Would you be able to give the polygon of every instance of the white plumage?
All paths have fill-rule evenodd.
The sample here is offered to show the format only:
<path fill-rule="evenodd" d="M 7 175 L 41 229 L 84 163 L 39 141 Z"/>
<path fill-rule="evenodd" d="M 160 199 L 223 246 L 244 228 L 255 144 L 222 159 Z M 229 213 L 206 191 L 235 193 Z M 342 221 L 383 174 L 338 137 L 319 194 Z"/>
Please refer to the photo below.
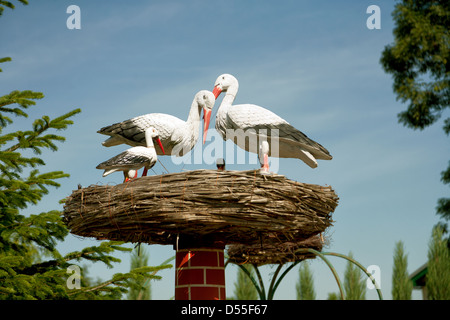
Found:
<path fill-rule="evenodd" d="M 204 111 L 204 137 L 205 139 L 209 123 L 212 109 L 215 102 L 215 98 L 211 91 L 201 90 L 196 94 L 192 103 L 187 122 L 168 114 L 158 113 L 152 113 L 136 117 L 125 121 L 101 128 L 98 133 L 111 136 L 103 142 L 104 146 L 109 147 L 121 144 L 126 144 L 132 146 L 144 146 L 145 142 L 144 131 L 150 127 L 154 127 L 159 133 L 159 137 L 166 154 L 171 155 L 182 156 L 191 150 L 195 145 L 199 136 L 200 115 L 202 110 Z M 156 151 L 158 155 L 163 155 L 162 150 L 158 147 Z"/>
<path fill-rule="evenodd" d="M 144 171 L 143 176 L 146 176 L 147 170 L 153 167 L 157 160 L 157 154 L 153 143 L 153 139 L 158 140 L 158 131 L 152 127 L 146 128 L 145 135 L 146 147 L 140 146 L 130 148 L 116 156 L 115 156 L 110 159 L 99 164 L 96 168 L 105 170 L 102 176 L 106 176 L 117 171 L 123 171 L 126 182 L 127 180 L 137 177 L 137 170 L 144 167 Z"/>
<path fill-rule="evenodd" d="M 233 140 L 235 144 L 247 151 L 255 153 L 259 153 L 259 141 L 263 140 L 267 141 L 270 149 L 268 155 L 281 158 L 297 158 L 302 160 L 309 166 L 313 168 L 317 167 L 317 163 L 316 159 L 331 160 L 332 156 L 323 146 L 309 138 L 303 133 L 291 125 L 285 120 L 274 113 L 262 107 L 252 104 L 248 104 L 232 105 L 237 94 L 239 86 L 238 81 L 235 77 L 229 74 L 224 74 L 218 77 L 214 85 L 213 93 L 216 99 L 222 91 L 226 93 L 217 112 L 215 126 L 217 130 L 224 140 Z"/>

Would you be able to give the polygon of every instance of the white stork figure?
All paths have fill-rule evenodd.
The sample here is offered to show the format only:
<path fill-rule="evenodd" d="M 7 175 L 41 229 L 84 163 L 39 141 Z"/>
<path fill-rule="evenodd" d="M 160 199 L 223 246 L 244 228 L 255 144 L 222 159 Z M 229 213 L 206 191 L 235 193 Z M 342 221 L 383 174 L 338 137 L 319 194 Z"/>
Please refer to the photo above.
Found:
<path fill-rule="evenodd" d="M 163 152 L 164 150 L 158 136 L 158 131 L 152 127 L 146 128 L 145 135 L 146 147 L 140 146 L 130 148 L 116 156 L 115 156 L 108 160 L 99 164 L 96 168 L 105 170 L 103 174 L 103 177 L 117 171 L 123 171 L 125 179 L 124 182 L 137 177 L 137 171 L 144 166 L 144 171 L 142 176 L 146 176 L 148 170 L 154 166 L 157 160 L 157 154 L 153 142 L 153 138 L 157 141 Z"/>
<path fill-rule="evenodd" d="M 259 153 L 257 140 L 266 140 L 270 148 L 268 156 L 275 156 L 281 158 L 297 158 L 303 161 L 312 168 L 318 167 L 316 159 L 331 160 L 332 156 L 323 146 L 307 137 L 304 133 L 295 128 L 282 118 L 270 111 L 257 105 L 249 104 L 232 105 L 235 99 L 239 87 L 238 80 L 233 76 L 229 74 L 223 74 L 217 78 L 214 87 L 213 93 L 216 99 L 222 91 L 226 93 L 217 112 L 215 126 L 217 130 L 224 140 L 233 140 L 235 144 L 247 151 L 255 153 Z"/>
<path fill-rule="evenodd" d="M 125 121 L 101 128 L 98 133 L 111 136 L 103 142 L 103 146 L 109 147 L 121 144 L 126 144 L 132 146 L 145 146 L 145 141 L 144 132 L 148 127 L 153 127 L 159 132 L 159 136 L 166 154 L 171 155 L 182 156 L 190 151 L 195 145 L 199 136 L 200 115 L 202 110 L 204 111 L 204 139 L 206 139 L 207 132 L 209 125 L 211 115 L 211 111 L 215 102 L 215 98 L 212 92 L 205 90 L 201 90 L 195 96 L 186 122 L 171 115 L 160 113 L 153 113 L 139 116 Z M 164 154 L 158 147 L 156 151 L 159 156 Z"/>

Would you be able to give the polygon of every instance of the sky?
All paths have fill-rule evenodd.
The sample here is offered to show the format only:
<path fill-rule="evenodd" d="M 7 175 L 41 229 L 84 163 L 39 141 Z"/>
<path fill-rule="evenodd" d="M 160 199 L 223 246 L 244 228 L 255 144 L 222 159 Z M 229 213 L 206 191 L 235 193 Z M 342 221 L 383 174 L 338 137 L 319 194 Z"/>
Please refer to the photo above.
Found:
<path fill-rule="evenodd" d="M 46 164 L 40 171 L 65 170 L 71 177 L 59 181 L 62 187 L 52 190 L 38 205 L 29 207 L 23 214 L 39 213 L 64 207 L 57 202 L 70 195 L 78 186 L 121 184 L 122 174 L 112 174 L 104 178 L 95 165 L 125 150 L 123 146 L 105 148 L 100 144 L 106 137 L 95 132 L 101 127 L 147 113 L 160 112 L 186 119 L 195 93 L 204 89 L 212 91 L 216 78 L 223 73 L 233 74 L 239 81 L 239 90 L 234 104 L 253 103 L 271 110 L 329 150 L 333 157 L 331 161 L 320 160 L 317 168 L 311 169 L 298 159 L 280 159 L 278 173 L 294 181 L 332 186 L 339 197 L 339 204 L 333 215 L 334 225 L 326 231 L 327 246 L 322 250 L 351 255 L 364 266 L 378 266 L 381 290 L 385 299 L 391 299 L 391 282 L 395 242 L 403 241 L 408 258 L 408 271 L 412 273 L 426 262 L 432 227 L 440 220 L 435 211 L 438 198 L 448 196 L 448 189 L 440 180 L 440 173 L 447 167 L 450 154 L 442 120 L 422 131 L 414 131 L 398 123 L 397 114 L 407 108 L 393 94 L 391 76 L 384 72 L 379 62 L 382 50 L 393 41 L 392 1 L 255 1 L 121 1 L 77 0 L 65 1 L 31 0 L 28 6 L 17 4 L 14 10 L 6 9 L 0 19 L 0 57 L 12 57 L 12 62 L 1 64 L 0 95 L 16 90 L 31 90 L 45 93 L 45 97 L 29 110 L 29 118 L 16 120 L 9 130 L 30 129 L 33 119 L 46 115 L 55 117 L 80 107 L 82 112 L 74 117 L 74 125 L 60 133 L 67 138 L 56 153 L 49 151 L 42 154 Z M 317 299 L 326 299 L 329 293 L 339 291 L 329 267 L 317 258 L 308 262 L 313 272 Z M 162 280 L 152 282 L 153 299 L 169 299 L 174 296 L 174 268 L 161 272 Z M 116 254 L 123 261 L 110 269 L 100 264 L 89 265 L 89 277 L 107 280 L 113 273 L 129 271 L 129 254 Z M 298 280 L 298 266 L 285 277 L 275 295 L 275 299 L 296 299 L 295 284 Z M 63 254 L 100 243 L 96 240 L 70 235 L 58 247 Z M 169 172 L 216 168 L 213 163 L 205 161 L 194 164 L 174 164 L 170 157 L 159 157 Z M 158 265 L 175 254 L 171 246 L 146 246 L 150 256 L 149 265 Z M 209 141 L 202 147 L 200 139 L 192 152 L 201 152 L 210 143 L 217 143 L 214 122 L 223 94 L 215 104 L 209 131 Z M 66 22 L 71 15 L 66 12 L 68 5 L 77 5 L 81 11 L 81 29 L 69 29 Z M 369 29 L 366 22 L 371 15 L 365 11 L 371 4 L 380 7 L 381 29 Z M 226 296 L 233 296 L 237 268 L 229 265 L 226 270 Z M 342 280 L 347 263 L 345 260 L 331 256 L 331 261 Z M 267 288 L 276 266 L 266 266 L 261 269 Z M 227 165 L 228 170 L 247 170 L 257 168 L 255 163 Z M 166 170 L 158 163 L 149 174 L 162 174 Z M 367 290 L 367 299 L 378 299 L 375 290 Z M 421 299 L 421 292 L 414 290 L 413 299 Z M 226 143 L 226 150 L 233 151 L 233 145 Z"/>

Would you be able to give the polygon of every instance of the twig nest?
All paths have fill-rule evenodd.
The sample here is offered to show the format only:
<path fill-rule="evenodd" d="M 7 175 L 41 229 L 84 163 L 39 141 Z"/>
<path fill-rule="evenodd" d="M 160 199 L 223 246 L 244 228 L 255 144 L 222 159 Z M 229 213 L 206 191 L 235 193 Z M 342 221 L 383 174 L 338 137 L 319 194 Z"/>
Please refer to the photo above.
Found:
<path fill-rule="evenodd" d="M 94 185 L 76 190 L 67 198 L 64 209 L 64 220 L 73 234 L 86 237 L 154 244 L 174 244 L 179 235 L 200 240 L 217 241 L 227 244 L 243 244 L 256 243 L 265 238 L 275 237 L 282 242 L 307 239 L 314 235 L 322 232 L 332 224 L 331 215 L 338 203 L 338 197 L 330 186 L 322 186 L 297 182 L 276 174 L 261 174 L 259 170 L 239 171 L 197 170 L 185 172 L 143 177 L 118 185 Z"/>
<path fill-rule="evenodd" d="M 298 249 L 308 248 L 321 252 L 323 245 L 322 237 L 318 234 L 307 239 L 296 241 L 292 241 L 280 242 L 279 239 L 275 239 L 267 238 L 262 241 L 251 244 L 233 244 L 228 246 L 227 253 L 229 258 L 229 262 L 237 264 L 252 264 L 258 266 L 268 264 L 281 264 L 309 259 L 314 259 L 316 255 L 309 253 L 298 253 Z"/>

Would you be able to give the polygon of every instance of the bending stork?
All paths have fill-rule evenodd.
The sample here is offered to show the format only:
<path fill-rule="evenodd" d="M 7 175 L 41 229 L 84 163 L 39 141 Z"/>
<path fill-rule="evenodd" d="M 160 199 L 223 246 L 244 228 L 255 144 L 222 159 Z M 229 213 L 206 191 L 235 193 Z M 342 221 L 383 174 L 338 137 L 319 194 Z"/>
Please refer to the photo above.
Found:
<path fill-rule="evenodd" d="M 199 136 L 200 115 L 202 110 L 204 111 L 204 123 L 203 138 L 206 139 L 207 132 L 209 125 L 211 115 L 211 111 L 215 102 L 215 98 L 211 91 L 201 90 L 194 97 L 190 110 L 187 121 L 182 120 L 169 114 L 157 113 L 153 113 L 140 116 L 102 128 L 97 133 L 111 136 L 101 144 L 106 147 L 109 147 L 121 144 L 126 144 L 132 146 L 145 146 L 145 130 L 150 127 L 154 127 L 160 133 L 160 140 L 164 149 L 168 155 L 182 156 L 190 151 L 195 145 Z M 162 149 L 156 148 L 157 155 L 163 155 Z"/>
<path fill-rule="evenodd" d="M 148 170 L 154 166 L 157 160 L 157 154 L 153 142 L 153 138 L 157 141 L 163 152 L 164 150 L 158 136 L 158 131 L 152 127 L 148 127 L 145 132 L 146 147 L 139 146 L 130 148 L 116 156 L 99 164 L 96 168 L 105 170 L 103 174 L 103 177 L 117 171 L 124 171 L 125 182 L 133 178 L 137 177 L 137 171 L 144 166 L 144 171 L 142 176 L 146 176 Z"/>

